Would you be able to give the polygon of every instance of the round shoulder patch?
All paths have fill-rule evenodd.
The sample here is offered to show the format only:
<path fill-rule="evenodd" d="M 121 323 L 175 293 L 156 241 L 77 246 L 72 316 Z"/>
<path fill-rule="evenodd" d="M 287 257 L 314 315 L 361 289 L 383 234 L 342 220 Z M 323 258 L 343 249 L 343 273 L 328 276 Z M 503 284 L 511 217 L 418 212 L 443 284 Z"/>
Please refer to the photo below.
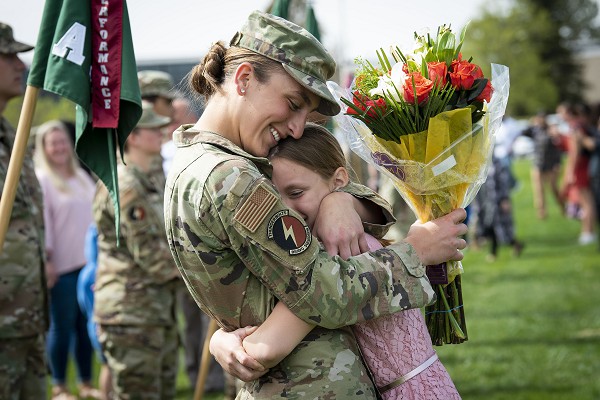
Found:
<path fill-rule="evenodd" d="M 140 221 L 144 220 L 145 216 L 146 213 L 144 208 L 140 206 L 132 206 L 129 210 L 128 215 L 131 220 L 136 221 Z"/>
<path fill-rule="evenodd" d="M 291 255 L 297 255 L 307 250 L 310 245 L 312 240 L 312 236 L 308 227 L 305 222 L 292 215 L 289 215 L 289 210 L 282 210 L 272 215 L 267 226 L 267 235 L 268 239 L 273 240 L 281 248 L 287 251 Z"/>

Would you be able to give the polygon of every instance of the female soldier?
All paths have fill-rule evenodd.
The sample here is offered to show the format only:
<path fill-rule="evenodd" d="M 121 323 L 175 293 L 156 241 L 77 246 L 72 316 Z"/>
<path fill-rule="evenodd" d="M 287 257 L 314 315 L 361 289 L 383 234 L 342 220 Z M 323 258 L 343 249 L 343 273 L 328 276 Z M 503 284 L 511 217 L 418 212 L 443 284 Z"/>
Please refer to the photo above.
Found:
<path fill-rule="evenodd" d="M 173 137 L 178 148 L 167 182 L 165 197 L 165 224 L 172 254 L 191 293 L 204 310 L 227 331 L 263 322 L 277 301 L 283 301 L 293 313 L 305 321 L 318 325 L 284 361 L 243 388 L 240 398 L 274 398 L 299 396 L 337 398 L 375 398 L 375 391 L 360 360 L 357 345 L 349 329 L 341 327 L 407 308 L 420 307 L 432 301 L 434 294 L 424 274 L 424 265 L 463 258 L 460 250 L 467 244 L 457 236 L 466 233 L 464 210 L 458 210 L 434 222 L 415 226 L 404 241 L 379 251 L 345 259 L 368 249 L 360 220 L 377 222 L 383 218 L 375 204 L 384 204 L 373 192 L 355 185 L 330 194 L 323 200 L 313 234 L 329 239 L 324 246 L 340 256 L 330 256 L 320 248 L 302 217 L 285 206 L 269 180 L 271 168 L 266 156 L 281 138 L 301 136 L 309 113 L 315 110 L 325 115 L 335 115 L 340 109 L 324 83 L 334 72 L 335 62 L 317 40 L 305 30 L 283 19 L 254 11 L 226 49 L 220 42 L 214 45 L 201 63 L 190 74 L 192 88 L 207 98 L 205 111 L 196 124 L 180 127 Z M 238 371 L 248 379 L 258 378 L 263 372 L 260 365 L 239 352 L 241 359 L 227 362 L 229 373 Z M 367 225 L 372 232 L 386 228 Z M 388 207 L 383 210 L 388 220 L 392 217 Z"/>

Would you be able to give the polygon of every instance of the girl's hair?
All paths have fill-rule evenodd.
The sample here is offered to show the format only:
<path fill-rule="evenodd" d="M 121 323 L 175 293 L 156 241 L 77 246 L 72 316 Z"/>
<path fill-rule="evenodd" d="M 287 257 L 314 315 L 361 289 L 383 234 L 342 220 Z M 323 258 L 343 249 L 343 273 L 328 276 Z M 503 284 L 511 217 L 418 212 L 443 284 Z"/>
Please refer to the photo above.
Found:
<path fill-rule="evenodd" d="M 47 173 L 55 187 L 64 192 L 69 192 L 67 183 L 54 169 L 48 159 L 45 150 L 45 141 L 48 134 L 55 131 L 63 131 L 69 140 L 70 165 L 69 166 L 70 172 L 81 179 L 79 175 L 82 171 L 76 157 L 75 157 L 73 144 L 67 126 L 62 122 L 58 120 L 51 120 L 44 123 L 37 128 L 35 132 L 36 142 L 35 144 L 34 159 L 35 168 Z"/>
<path fill-rule="evenodd" d="M 188 83 L 190 88 L 197 93 L 204 96 L 207 101 L 214 93 L 220 90 L 227 77 L 231 76 L 242 62 L 248 62 L 253 65 L 255 74 L 258 81 L 263 83 L 268 81 L 270 74 L 278 72 L 286 73 L 281 64 L 253 51 L 243 48 L 234 46 L 226 48 L 222 42 L 216 42 L 212 46 L 204 58 L 202 62 L 195 66 L 188 75 Z"/>
<path fill-rule="evenodd" d="M 355 175 L 351 169 L 347 164 L 345 156 L 341 147 L 337 139 L 323 126 L 309 122 L 306 125 L 302 136 L 299 140 L 289 136 L 279 141 L 276 147 L 272 148 L 269 159 L 281 158 L 286 159 L 299 164 L 315 172 L 325 179 L 331 178 L 339 167 L 345 167 L 351 176 L 351 180 L 356 181 Z M 386 239 L 377 239 L 385 247 L 393 242 Z"/>
<path fill-rule="evenodd" d="M 303 136 L 299 139 L 295 139 L 290 136 L 279 141 L 276 147 L 272 149 L 269 159 L 279 158 L 283 158 L 297 163 L 317 173 L 325 179 L 331 178 L 339 167 L 343 167 L 347 168 L 347 164 L 343 151 L 335 137 L 325 127 L 312 123 L 307 123 L 304 129 Z"/>

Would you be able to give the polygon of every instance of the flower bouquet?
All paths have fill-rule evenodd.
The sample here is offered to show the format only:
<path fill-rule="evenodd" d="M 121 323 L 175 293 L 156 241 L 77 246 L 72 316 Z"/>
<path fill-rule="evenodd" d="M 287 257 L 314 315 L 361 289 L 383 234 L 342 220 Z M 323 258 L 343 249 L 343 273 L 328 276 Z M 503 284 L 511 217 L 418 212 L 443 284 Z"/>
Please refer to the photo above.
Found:
<path fill-rule="evenodd" d="M 343 89 L 333 82 L 328 82 L 329 89 L 340 99 L 340 104 L 346 112 L 335 117 L 338 127 L 345 133 L 351 149 L 391 179 L 397 189 L 421 222 L 438 218 L 459 207 L 466 207 L 473 199 L 487 175 L 487 169 L 493 148 L 495 133 L 501 123 L 508 96 L 509 81 L 507 67 L 492 63 L 492 81 L 485 77 L 480 67 L 469 60 L 464 60 L 460 51 L 465 35 L 466 26 L 458 37 L 447 26 L 440 26 L 435 37 L 415 34 L 417 46 L 413 53 L 405 54 L 397 46 L 387 54 L 382 49 L 377 52 L 379 62 L 377 66 L 360 58 L 356 60 L 357 69 L 351 89 Z M 437 294 L 436 302 L 426 308 L 426 322 L 434 346 L 467 341 L 460 275 L 463 271 L 461 263 L 450 261 L 436 266 L 427 266 L 427 274 Z"/>

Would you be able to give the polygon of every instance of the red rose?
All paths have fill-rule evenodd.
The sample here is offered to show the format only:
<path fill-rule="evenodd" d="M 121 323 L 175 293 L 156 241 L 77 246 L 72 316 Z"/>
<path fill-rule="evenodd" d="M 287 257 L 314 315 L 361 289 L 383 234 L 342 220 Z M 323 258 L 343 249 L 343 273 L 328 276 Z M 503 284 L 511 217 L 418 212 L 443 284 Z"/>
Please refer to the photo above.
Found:
<path fill-rule="evenodd" d="M 364 112 L 368 107 L 367 115 L 371 117 L 377 117 L 377 113 L 373 108 L 380 108 L 384 113 L 387 107 L 384 99 L 380 98 L 376 100 L 373 100 L 366 96 L 361 94 L 357 90 L 353 94 L 353 103 L 360 109 Z M 346 110 L 348 114 L 358 114 L 358 112 L 350 107 Z"/>
<path fill-rule="evenodd" d="M 427 64 L 429 79 L 430 80 L 439 87 L 444 87 L 448 79 L 446 78 L 448 70 L 447 66 L 445 62 L 428 62 Z"/>
<path fill-rule="evenodd" d="M 482 101 L 484 100 L 489 103 L 493 92 L 493 88 L 489 79 L 484 89 L 475 100 L 478 101 Z"/>
<path fill-rule="evenodd" d="M 449 74 L 452 86 L 457 90 L 469 90 L 473 85 L 475 80 L 484 77 L 480 67 L 467 61 L 456 61 L 452 61 L 451 70 Z"/>
<path fill-rule="evenodd" d="M 433 88 L 433 82 L 430 80 L 424 77 L 418 72 L 412 72 L 409 76 L 405 81 L 404 86 L 404 99 L 409 103 L 413 104 L 415 101 L 415 92 L 416 90 L 417 100 L 418 104 L 420 105 L 428 99 L 429 94 Z M 414 89 L 413 86 L 413 79 L 414 81 Z"/>

